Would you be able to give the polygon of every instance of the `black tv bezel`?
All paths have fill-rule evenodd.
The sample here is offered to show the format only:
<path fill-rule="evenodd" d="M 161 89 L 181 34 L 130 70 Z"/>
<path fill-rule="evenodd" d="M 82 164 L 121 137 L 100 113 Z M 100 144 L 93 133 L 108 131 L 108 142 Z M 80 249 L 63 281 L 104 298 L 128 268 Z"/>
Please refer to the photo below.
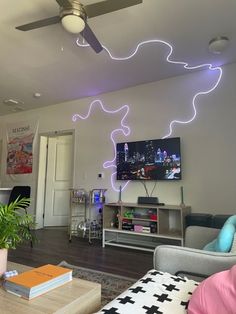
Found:
<path fill-rule="evenodd" d="M 132 141 L 126 142 L 128 141 L 122 142 L 117 142 L 116 145 L 116 167 L 117 165 L 117 152 L 118 154 L 117 146 L 120 145 L 127 143 L 127 144 L 131 143 L 135 145 L 137 143 L 143 142 L 160 141 L 177 140 L 179 141 L 179 146 L 180 164 L 180 176 L 172 179 L 159 178 L 157 179 L 152 178 L 150 179 L 137 178 L 121 179 L 119 178 L 118 180 L 118 171 L 116 174 L 116 180 L 119 181 L 143 181 L 147 182 L 152 181 L 156 181 L 175 182 L 180 182 L 178 181 L 182 180 L 182 163 L 181 144 L 181 138 L 179 137 L 167 137 L 169 138 L 149 139 L 142 140 L 136 141 Z"/>

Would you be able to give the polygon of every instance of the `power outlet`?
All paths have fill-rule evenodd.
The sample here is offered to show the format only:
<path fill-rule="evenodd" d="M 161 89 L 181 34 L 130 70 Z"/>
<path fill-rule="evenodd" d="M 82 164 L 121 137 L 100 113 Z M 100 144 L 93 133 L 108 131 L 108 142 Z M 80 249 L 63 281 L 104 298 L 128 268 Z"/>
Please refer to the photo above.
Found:
<path fill-rule="evenodd" d="M 104 173 L 98 173 L 98 179 L 103 179 L 104 177 Z"/>

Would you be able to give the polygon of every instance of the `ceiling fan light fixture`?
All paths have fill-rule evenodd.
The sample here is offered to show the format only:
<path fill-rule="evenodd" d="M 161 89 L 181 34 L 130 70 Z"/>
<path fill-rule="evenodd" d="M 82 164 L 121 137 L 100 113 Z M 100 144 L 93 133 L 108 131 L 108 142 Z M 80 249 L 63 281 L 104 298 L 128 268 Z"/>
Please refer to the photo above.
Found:
<path fill-rule="evenodd" d="M 71 33 L 76 34 L 77 34 L 83 31 L 85 27 L 85 23 L 83 19 L 80 16 L 72 14 L 68 14 L 68 15 L 63 16 L 61 20 L 63 26 L 65 30 Z"/>
<path fill-rule="evenodd" d="M 105 14 L 116 11 L 139 4 L 143 2 L 143 0 L 109 0 L 103 1 L 99 0 L 91 4 L 84 5 L 80 2 L 84 0 L 55 0 L 59 6 L 59 15 L 46 18 L 22 25 L 15 27 L 17 30 L 24 31 L 28 31 L 59 23 L 61 23 L 66 31 L 73 34 L 80 34 L 96 53 L 100 53 L 103 49 L 101 44 L 92 30 L 87 23 L 87 19 L 93 17 L 99 16 Z"/>

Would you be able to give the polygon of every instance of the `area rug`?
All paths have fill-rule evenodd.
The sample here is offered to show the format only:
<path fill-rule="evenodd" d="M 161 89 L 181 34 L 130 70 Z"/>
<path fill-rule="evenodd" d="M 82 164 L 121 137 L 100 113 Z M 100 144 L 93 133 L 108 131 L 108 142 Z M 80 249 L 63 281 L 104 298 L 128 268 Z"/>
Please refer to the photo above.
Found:
<path fill-rule="evenodd" d="M 101 284 L 101 298 L 102 296 L 101 305 L 102 307 L 109 302 L 115 298 L 133 284 L 138 279 L 129 278 L 112 274 L 110 273 L 102 272 L 86 268 L 76 266 L 69 264 L 65 261 L 62 261 L 59 265 L 73 270 L 73 277 L 95 282 Z"/>

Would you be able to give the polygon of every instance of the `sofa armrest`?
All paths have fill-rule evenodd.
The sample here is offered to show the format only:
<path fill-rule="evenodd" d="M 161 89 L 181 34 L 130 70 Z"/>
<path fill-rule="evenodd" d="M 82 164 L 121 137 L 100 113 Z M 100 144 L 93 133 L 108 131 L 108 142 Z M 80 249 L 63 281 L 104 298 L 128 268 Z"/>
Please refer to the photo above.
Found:
<path fill-rule="evenodd" d="M 175 274 L 179 271 L 183 271 L 206 275 L 206 276 L 210 276 L 214 273 L 225 270 L 230 268 L 236 264 L 236 254 L 204 251 L 197 249 L 167 245 L 160 245 L 155 249 L 153 258 L 154 264 L 154 268 L 158 270 Z"/>
<path fill-rule="evenodd" d="M 188 226 L 185 231 L 185 246 L 188 247 L 192 248 L 201 249 L 207 244 L 214 240 L 217 236 L 220 230 L 220 229 L 198 226 Z"/>

